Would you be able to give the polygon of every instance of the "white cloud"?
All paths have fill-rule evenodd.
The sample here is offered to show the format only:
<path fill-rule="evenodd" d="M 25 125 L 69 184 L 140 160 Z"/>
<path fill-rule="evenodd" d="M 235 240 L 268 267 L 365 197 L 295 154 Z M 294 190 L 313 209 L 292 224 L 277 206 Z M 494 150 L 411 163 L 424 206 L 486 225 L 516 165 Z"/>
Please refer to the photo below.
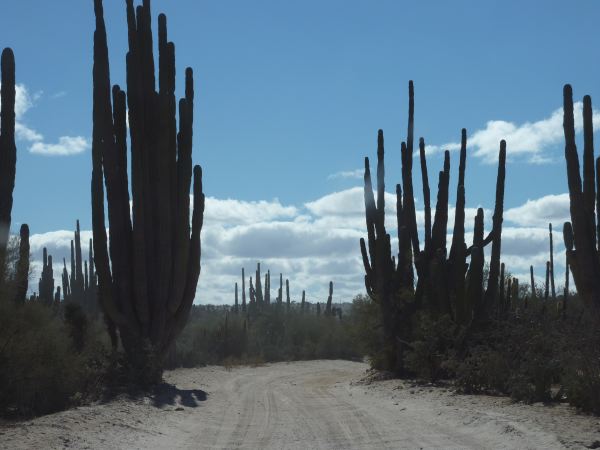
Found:
<path fill-rule="evenodd" d="M 83 152 L 91 146 L 88 141 L 82 136 L 61 136 L 57 143 L 47 143 L 42 141 L 34 142 L 30 148 L 31 153 L 49 156 L 65 156 L 78 154 Z"/>
<path fill-rule="evenodd" d="M 534 200 L 530 200 L 518 207 L 508 209 L 505 213 L 505 218 L 509 221 L 522 226 L 532 226 L 547 227 L 548 223 L 552 223 L 554 228 L 559 231 L 562 230 L 562 226 L 564 222 L 570 220 L 570 206 L 568 193 L 556 195 L 548 195 Z"/>
<path fill-rule="evenodd" d="M 362 179 L 364 175 L 364 169 L 355 169 L 357 170 L 347 171 L 342 171 L 331 174 L 326 178 L 329 180 L 342 178 L 340 179 Z"/>
<path fill-rule="evenodd" d="M 468 138 L 468 149 L 471 154 L 486 163 L 496 163 L 498 158 L 499 144 L 503 138 L 507 143 L 507 158 L 516 159 L 533 164 L 542 164 L 555 161 L 549 150 L 554 146 L 564 141 L 563 126 L 563 110 L 559 107 L 549 117 L 533 122 L 527 122 L 520 124 L 503 120 L 492 120 L 488 121 L 485 128 L 474 132 Z M 460 144 L 456 142 L 440 145 L 431 145 L 426 148 L 428 154 L 439 152 L 447 149 L 453 151 L 460 149 Z M 583 128 L 582 112 L 583 108 L 582 102 L 574 103 L 575 124 L 576 132 L 581 132 Z M 593 116 L 594 128 L 600 127 L 600 112 L 594 109 Z"/>
<path fill-rule="evenodd" d="M 36 130 L 25 124 L 23 120 L 28 110 L 32 108 L 42 95 L 42 91 L 31 94 L 26 86 L 18 83 L 15 87 L 15 114 L 16 118 L 15 129 L 16 140 L 32 143 L 29 149 L 31 153 L 49 156 L 65 156 L 77 154 L 84 152 L 90 146 L 87 140 L 81 136 L 62 136 L 58 138 L 58 142 L 54 143 L 45 142 L 44 136 Z M 60 92 L 51 98 L 57 98 L 65 94 Z"/>
<path fill-rule="evenodd" d="M 284 206 L 276 199 L 269 201 L 243 201 L 232 199 L 217 199 L 213 197 L 206 198 L 205 217 L 205 222 L 212 223 L 219 223 L 229 225 L 250 224 L 258 222 L 266 222 L 278 219 L 289 219 L 295 217 L 298 213 L 297 208 L 292 206 Z"/>

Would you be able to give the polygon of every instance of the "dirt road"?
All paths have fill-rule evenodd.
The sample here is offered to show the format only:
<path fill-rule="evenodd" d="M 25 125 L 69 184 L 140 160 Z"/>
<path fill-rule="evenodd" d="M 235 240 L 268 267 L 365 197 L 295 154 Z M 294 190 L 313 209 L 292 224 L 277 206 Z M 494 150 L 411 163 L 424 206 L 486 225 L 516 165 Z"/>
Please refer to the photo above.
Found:
<path fill-rule="evenodd" d="M 0 448 L 19 449 L 89 448 L 160 449 L 408 449 L 430 448 L 449 449 L 524 449 L 585 448 L 600 440 L 600 419 L 576 415 L 569 407 L 513 404 L 502 398 L 456 395 L 445 389 L 417 387 L 395 380 L 366 383 L 355 383 L 365 376 L 366 364 L 343 361 L 312 361 L 226 369 L 219 367 L 175 370 L 166 374 L 167 383 L 153 396 L 140 399 L 120 398 L 109 403 L 83 407 L 18 424 L 0 426 Z"/>

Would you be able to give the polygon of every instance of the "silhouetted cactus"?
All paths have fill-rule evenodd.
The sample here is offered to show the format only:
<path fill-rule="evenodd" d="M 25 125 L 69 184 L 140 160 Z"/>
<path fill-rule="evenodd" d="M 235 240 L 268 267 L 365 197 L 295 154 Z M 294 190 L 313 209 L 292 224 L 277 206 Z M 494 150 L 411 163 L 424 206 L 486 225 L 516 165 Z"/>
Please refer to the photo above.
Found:
<path fill-rule="evenodd" d="M 247 309 L 246 301 L 245 284 L 245 272 L 243 267 L 242 269 L 242 305 L 241 307 L 243 312 L 245 313 Z"/>
<path fill-rule="evenodd" d="M 531 291 L 531 295 L 532 299 L 535 299 L 537 294 L 536 291 L 534 276 L 534 272 L 533 265 L 530 265 L 530 277 Z"/>
<path fill-rule="evenodd" d="M 270 303 L 270 271 L 269 269 L 265 275 L 265 293 L 264 300 L 265 304 L 269 305 Z"/>
<path fill-rule="evenodd" d="M 239 310 L 238 297 L 238 284 L 236 281 L 235 286 L 235 294 L 234 309 L 234 313 L 237 314 L 238 314 Z"/>
<path fill-rule="evenodd" d="M 97 294 L 98 292 L 97 279 L 94 269 L 93 256 L 93 240 L 89 239 L 89 261 L 82 261 L 81 238 L 79 220 L 77 220 L 74 234 L 74 238 L 71 242 L 71 262 L 70 260 L 71 274 L 67 270 L 66 261 L 63 260 L 64 265 L 61 280 L 64 300 L 78 304 L 84 312 L 93 317 L 98 311 L 98 301 Z"/>
<path fill-rule="evenodd" d="M 286 307 L 289 312 L 291 306 L 291 302 L 289 288 L 289 281 L 290 280 L 286 279 Z"/>
<path fill-rule="evenodd" d="M 596 174 L 596 182 L 594 180 L 593 115 L 590 96 L 585 96 L 583 102 L 584 162 L 583 173 L 583 187 L 580 171 L 579 159 L 575 139 L 575 129 L 572 87 L 566 84 L 563 91 L 563 124 L 565 140 L 565 155 L 569 193 L 571 222 L 566 224 L 563 230 L 563 235 L 569 264 L 578 293 L 586 303 L 595 307 L 596 311 L 600 313 L 600 262 L 597 244 L 600 237 L 600 218 L 596 224 L 595 204 L 600 211 L 600 190 L 596 192 L 596 183 L 600 185 L 598 178 L 600 173 Z M 600 168 L 600 158 L 595 164 Z"/>
<path fill-rule="evenodd" d="M 11 217 L 16 170 L 15 120 L 15 100 L 16 96 L 15 79 L 15 63 L 13 51 L 9 48 L 5 48 L 2 52 L 0 63 L 1 81 L 0 96 L 1 100 L 0 121 L 0 284 L 4 282 L 6 253 L 11 223 Z"/>
<path fill-rule="evenodd" d="M 327 299 L 325 311 L 325 315 L 329 315 L 328 316 L 332 315 L 332 301 L 333 287 L 333 283 L 334 282 L 330 281 L 329 286 L 329 294 Z"/>
<path fill-rule="evenodd" d="M 19 258 L 16 265 L 15 284 L 15 302 L 18 304 L 22 304 L 25 302 L 28 288 L 28 284 L 30 260 L 29 228 L 27 224 L 22 224 L 20 228 Z"/>
<path fill-rule="evenodd" d="M 262 306 L 263 302 L 263 296 L 261 282 L 261 272 L 260 261 L 257 265 L 255 280 L 255 298 L 257 306 Z"/>
<path fill-rule="evenodd" d="M 544 299 L 546 304 L 549 298 L 550 278 L 550 272 L 551 270 L 550 265 L 550 261 L 547 261 L 546 264 L 545 286 Z"/>
<path fill-rule="evenodd" d="M 280 305 L 282 304 L 283 300 L 283 282 L 282 273 L 280 273 L 280 285 L 278 289 L 277 304 Z"/>
<path fill-rule="evenodd" d="M 398 240 L 397 265 L 390 246 L 390 237 L 385 228 L 384 142 L 383 132 L 379 129 L 377 143 L 377 199 L 373 193 L 369 160 L 365 158 L 364 192 L 365 214 L 368 238 L 360 241 L 367 294 L 381 306 L 386 358 L 391 369 L 402 373 L 403 346 L 396 343 L 410 341 L 412 315 L 418 310 L 424 308 L 432 314 L 451 314 L 457 323 L 468 326 L 476 314 L 479 320 L 485 320 L 489 310 L 498 306 L 498 281 L 500 262 L 505 176 L 506 142 L 500 142 L 496 195 L 492 230 L 485 239 L 483 231 L 483 210 L 478 215 L 479 232 L 473 246 L 467 249 L 464 238 L 465 202 L 464 182 L 466 162 L 466 129 L 461 132 L 461 148 L 454 230 L 449 256 L 447 252 L 447 236 L 449 203 L 450 155 L 445 151 L 443 170 L 439 172 L 436 210 L 432 224 L 428 175 L 424 139 L 419 139 L 419 148 L 425 212 L 425 246 L 421 250 L 416 222 L 412 176 L 414 129 L 414 90 L 412 80 L 409 84 L 409 107 L 407 140 L 401 144 L 402 168 L 402 184 L 396 185 L 396 201 Z M 490 270 L 485 296 L 483 290 L 483 247 L 492 243 Z M 414 286 L 413 261 L 418 276 L 416 290 Z M 469 255 L 471 259 L 468 267 L 466 259 Z"/>
<path fill-rule="evenodd" d="M 305 308 L 305 290 L 302 291 L 301 308 L 301 312 L 304 312 Z"/>
<path fill-rule="evenodd" d="M 39 281 L 39 298 L 44 304 L 51 305 L 53 304 L 54 296 L 54 282 L 53 273 L 52 256 L 48 254 L 47 249 L 45 246 L 43 249 L 43 261 L 41 277 Z"/>
<path fill-rule="evenodd" d="M 127 55 L 127 96 L 117 85 L 110 89 L 108 47 L 101 0 L 95 0 L 96 30 L 94 34 L 92 178 L 92 215 L 94 239 L 94 258 L 99 284 L 99 295 L 104 312 L 116 326 L 130 361 L 151 382 L 158 381 L 161 373 L 161 362 L 171 344 L 184 327 L 194 299 L 199 275 L 201 250 L 200 235 L 203 221 L 204 199 L 201 167 L 195 166 L 193 170 L 193 211 L 190 231 L 190 186 L 192 175 L 193 78 L 191 68 L 185 70 L 185 97 L 179 101 L 179 131 L 176 120 L 174 44 L 167 41 L 166 16 L 160 15 L 158 21 L 158 71 L 159 91 L 155 91 L 155 79 L 150 7 L 148 0 L 134 10 L 133 0 L 127 0 L 127 13 L 129 48 Z M 129 116 L 132 206 L 131 216 L 127 168 L 127 107 Z M 107 238 L 104 209 L 104 183 L 106 187 L 110 243 Z"/>
<path fill-rule="evenodd" d="M 552 225 L 553 224 L 549 223 L 549 239 L 550 261 L 549 259 L 550 264 L 549 268 L 550 272 L 550 283 L 552 299 L 556 300 L 555 280 L 554 273 L 554 259 L 553 238 Z"/>

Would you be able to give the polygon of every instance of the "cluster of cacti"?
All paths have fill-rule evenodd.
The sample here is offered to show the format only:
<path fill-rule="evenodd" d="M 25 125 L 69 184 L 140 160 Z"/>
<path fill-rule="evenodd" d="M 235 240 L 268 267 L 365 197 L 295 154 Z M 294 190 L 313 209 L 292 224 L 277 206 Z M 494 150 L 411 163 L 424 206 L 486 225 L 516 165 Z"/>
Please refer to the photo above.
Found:
<path fill-rule="evenodd" d="M 246 284 L 245 275 L 245 269 L 242 267 L 242 280 L 241 284 L 242 288 L 242 301 L 241 308 L 239 304 L 238 283 L 235 281 L 233 313 L 237 314 L 241 312 L 251 314 L 271 305 L 277 307 L 281 307 L 285 304 L 286 312 L 292 308 L 292 300 L 290 294 L 290 284 L 289 279 L 285 279 L 285 303 L 284 300 L 284 283 L 283 274 L 280 272 L 278 293 L 274 303 L 270 303 L 270 270 L 265 274 L 264 287 L 264 293 L 260 281 L 254 285 L 252 277 L 249 277 L 249 302 L 246 304 L 246 295 L 245 288 Z M 337 316 L 341 319 L 342 313 L 340 308 L 332 307 L 333 286 L 333 282 L 329 282 L 329 295 L 326 302 L 325 315 Z M 301 300 L 299 306 L 301 312 L 307 311 L 310 305 L 306 300 L 306 294 L 303 289 Z M 261 280 L 261 266 L 259 262 L 256 269 L 255 276 L 255 280 Z M 321 313 L 321 305 L 317 302 L 316 307 L 317 314 Z"/>
<path fill-rule="evenodd" d="M 462 130 L 456 203 L 453 233 L 449 256 L 447 250 L 446 235 L 449 205 L 450 152 L 445 151 L 443 170 L 439 172 L 437 201 L 433 222 L 431 218 L 430 193 L 424 139 L 419 139 L 419 148 L 425 212 L 424 248 L 420 246 L 416 215 L 412 177 L 414 130 L 414 92 L 412 80 L 409 84 L 409 114 L 407 140 L 401 144 L 402 166 L 402 184 L 396 184 L 396 204 L 398 239 L 397 261 L 392 250 L 390 237 L 385 228 L 384 140 L 382 130 L 378 134 L 377 157 L 377 198 L 375 199 L 372 186 L 369 159 L 365 157 L 364 196 L 368 240 L 361 239 L 360 244 L 365 273 L 365 285 L 369 296 L 381 306 L 385 342 L 390 343 L 388 359 L 394 369 L 401 372 L 403 346 L 395 343 L 410 339 L 410 319 L 417 310 L 425 309 L 432 314 L 450 314 L 458 324 L 468 326 L 474 321 L 483 321 L 498 300 L 498 279 L 499 275 L 504 192 L 506 145 L 504 141 L 500 142 L 499 161 L 496 188 L 496 199 L 491 232 L 485 238 L 483 226 L 483 209 L 479 208 L 475 220 L 473 244 L 468 249 L 465 240 L 465 206 L 466 130 Z M 485 293 L 483 276 L 484 262 L 484 247 L 492 242 L 490 268 Z M 415 269 L 418 281 L 415 286 Z"/>
<path fill-rule="evenodd" d="M 583 167 L 583 183 L 581 176 L 579 158 L 575 138 L 575 128 L 572 87 L 565 84 L 563 92 L 563 122 L 565 141 L 565 154 L 569 192 L 571 221 L 564 224 L 563 237 L 567 253 L 567 263 L 570 268 L 579 295 L 598 312 L 600 312 L 600 257 L 598 244 L 600 240 L 600 157 L 594 161 L 593 128 L 593 113 L 590 95 L 583 98 L 583 132 L 584 136 Z"/>
<path fill-rule="evenodd" d="M 121 342 L 132 362 L 157 369 L 147 374 L 151 380 L 160 375 L 160 362 L 186 322 L 195 296 L 200 270 L 201 245 L 200 236 L 203 221 L 204 201 L 201 166 L 192 167 L 192 133 L 194 97 L 192 69 L 185 70 L 185 97 L 180 100 L 178 115 L 175 94 L 175 46 L 167 38 L 167 19 L 162 13 L 158 19 L 158 92 L 156 87 L 150 5 L 148 0 L 134 9 L 133 0 L 126 1 L 129 49 L 126 60 L 127 94 L 116 84 L 111 91 L 107 40 L 102 1 L 95 0 L 96 29 L 94 35 L 92 173 L 91 187 L 94 259 L 98 278 L 100 304 L 105 314 L 118 330 Z M 131 198 L 127 168 L 127 113 L 129 120 L 131 167 Z M 104 185 L 106 189 L 110 242 L 106 230 L 104 203 Z M 190 187 L 193 171 L 193 214 L 190 228 Z"/>
<path fill-rule="evenodd" d="M 74 234 L 74 238 L 71 242 L 70 273 L 67 269 L 66 259 L 63 259 L 63 267 L 61 279 L 62 283 L 62 289 L 64 300 L 76 303 L 81 306 L 83 310 L 92 315 L 98 313 L 97 296 L 98 289 L 97 282 L 97 276 L 94 269 L 93 244 L 93 239 L 89 240 L 88 260 L 83 261 L 81 245 L 81 237 L 79 220 L 77 220 Z"/>

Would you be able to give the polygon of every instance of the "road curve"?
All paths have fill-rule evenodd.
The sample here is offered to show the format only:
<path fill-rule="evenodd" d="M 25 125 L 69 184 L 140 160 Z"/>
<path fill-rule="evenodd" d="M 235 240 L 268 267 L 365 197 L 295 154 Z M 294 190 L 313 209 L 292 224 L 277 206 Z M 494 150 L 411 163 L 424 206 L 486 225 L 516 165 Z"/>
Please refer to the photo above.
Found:
<path fill-rule="evenodd" d="M 136 399 L 121 398 L 112 402 L 74 409 L 23 423 L 0 426 L 0 448 L 21 449 L 49 448 L 198 449 L 399 449 L 580 448 L 593 442 L 594 432 L 589 428 L 597 419 L 574 416 L 571 410 L 510 404 L 506 399 L 458 396 L 447 390 L 411 386 L 396 380 L 363 384 L 354 382 L 365 376 L 366 364 L 344 361 L 309 361 L 227 369 L 219 367 L 175 370 L 165 375 L 168 383 L 155 396 Z"/>

